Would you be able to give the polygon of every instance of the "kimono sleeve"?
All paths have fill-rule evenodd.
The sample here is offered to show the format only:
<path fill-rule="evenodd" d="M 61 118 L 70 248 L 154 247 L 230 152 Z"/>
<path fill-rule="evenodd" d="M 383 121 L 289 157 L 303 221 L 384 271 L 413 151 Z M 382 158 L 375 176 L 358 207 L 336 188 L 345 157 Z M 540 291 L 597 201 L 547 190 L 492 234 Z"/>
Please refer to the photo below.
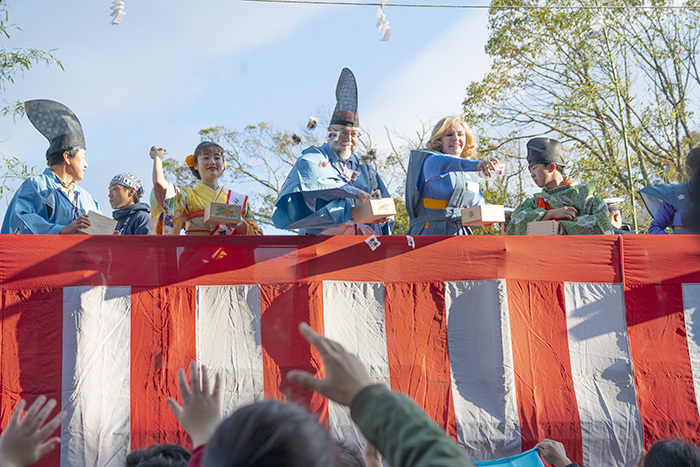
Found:
<path fill-rule="evenodd" d="M 518 206 L 511 216 L 511 220 L 508 226 L 508 235 L 527 235 L 527 223 L 529 222 L 540 221 L 546 213 L 545 208 L 538 208 L 536 199 L 533 197 L 526 200 Z"/>
<path fill-rule="evenodd" d="M 35 179 L 31 178 L 24 181 L 17 191 L 8 207 L 7 212 L 2 228 L 1 233 L 5 234 L 9 233 L 30 234 L 59 234 L 65 225 L 52 223 L 48 221 L 49 215 L 46 205 L 46 201 Z"/>
<path fill-rule="evenodd" d="M 603 234 L 610 235 L 614 234 L 612 225 L 610 220 L 609 211 L 605 202 L 599 195 L 594 194 L 586 199 L 582 214 L 570 221 L 561 221 L 562 226 L 567 235 L 588 235 Z"/>
<path fill-rule="evenodd" d="M 250 206 L 250 202 L 247 200 L 243 209 L 242 216 L 248 225 L 249 231 L 250 231 L 249 235 L 263 235 L 263 231 L 258 225 Z"/>
<path fill-rule="evenodd" d="M 162 206 L 156 199 L 155 190 L 151 191 L 150 203 L 151 217 L 151 234 L 160 235 L 178 235 L 184 226 L 188 212 L 188 198 L 186 190 L 167 181 L 167 186 L 164 200 Z"/>

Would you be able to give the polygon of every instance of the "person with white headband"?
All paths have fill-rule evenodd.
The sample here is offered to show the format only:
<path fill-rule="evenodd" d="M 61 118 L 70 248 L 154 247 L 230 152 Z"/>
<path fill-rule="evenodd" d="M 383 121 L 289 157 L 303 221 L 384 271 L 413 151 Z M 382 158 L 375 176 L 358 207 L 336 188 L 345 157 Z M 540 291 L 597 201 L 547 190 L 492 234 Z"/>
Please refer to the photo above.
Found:
<path fill-rule="evenodd" d="M 127 172 L 116 175 L 111 181 L 109 187 L 109 201 L 113 209 L 113 217 L 117 222 L 116 231 L 122 235 L 149 235 L 151 219 L 149 204 L 139 202 L 145 192 L 141 181 L 134 175 Z"/>

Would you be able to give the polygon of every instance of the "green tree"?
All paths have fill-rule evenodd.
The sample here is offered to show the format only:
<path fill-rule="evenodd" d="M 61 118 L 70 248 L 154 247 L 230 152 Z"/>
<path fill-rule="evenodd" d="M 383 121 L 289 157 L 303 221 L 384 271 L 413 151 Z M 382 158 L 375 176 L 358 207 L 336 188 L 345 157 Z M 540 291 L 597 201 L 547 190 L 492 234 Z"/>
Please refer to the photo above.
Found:
<path fill-rule="evenodd" d="M 630 201 L 643 186 L 661 182 L 682 180 L 684 159 L 689 149 L 697 143 L 697 123 L 692 109 L 698 105 L 700 82 L 697 63 L 700 30 L 697 26 L 700 13 L 696 0 L 685 1 L 679 9 L 671 1 L 659 0 L 643 3 L 636 0 L 624 0 L 615 4 L 571 2 L 567 0 L 493 0 L 489 18 L 490 34 L 485 50 L 493 60 L 490 71 L 484 79 L 469 85 L 463 105 L 466 119 L 487 135 L 481 144 L 497 154 L 506 142 L 547 134 L 564 141 L 573 160 L 572 173 L 587 179 L 596 179 L 601 193 L 613 195 L 625 194 Z M 605 25 L 597 35 L 590 26 L 599 14 Z"/>
<path fill-rule="evenodd" d="M 14 83 L 16 79 L 22 76 L 34 66 L 41 63 L 57 65 L 63 69 L 62 65 L 50 52 L 32 48 L 16 49 L 8 49 L 3 42 L 0 46 L 0 90 L 5 91 L 8 85 Z M 0 195 L 0 199 L 14 192 L 13 185 L 15 181 L 24 179 L 35 174 L 38 169 L 27 164 L 16 156 L 5 156 L 0 153 Z M 9 22 L 8 5 L 7 0 L 0 0 L 0 34 L 6 39 L 10 39 L 10 32 L 22 30 L 17 25 Z M 23 114 L 24 109 L 20 102 L 9 102 L 3 99 L 0 109 L 0 116 L 6 117 L 10 116 L 15 117 Z"/>

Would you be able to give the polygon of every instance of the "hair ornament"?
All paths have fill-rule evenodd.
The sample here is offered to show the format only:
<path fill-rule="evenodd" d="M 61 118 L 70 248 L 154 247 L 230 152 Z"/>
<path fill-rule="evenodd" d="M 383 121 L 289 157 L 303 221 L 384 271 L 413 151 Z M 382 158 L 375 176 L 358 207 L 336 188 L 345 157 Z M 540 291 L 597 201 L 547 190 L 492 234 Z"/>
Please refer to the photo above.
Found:
<path fill-rule="evenodd" d="M 186 165 L 191 168 L 194 168 L 196 164 L 196 160 L 194 156 L 192 155 L 188 155 L 185 160 Z"/>

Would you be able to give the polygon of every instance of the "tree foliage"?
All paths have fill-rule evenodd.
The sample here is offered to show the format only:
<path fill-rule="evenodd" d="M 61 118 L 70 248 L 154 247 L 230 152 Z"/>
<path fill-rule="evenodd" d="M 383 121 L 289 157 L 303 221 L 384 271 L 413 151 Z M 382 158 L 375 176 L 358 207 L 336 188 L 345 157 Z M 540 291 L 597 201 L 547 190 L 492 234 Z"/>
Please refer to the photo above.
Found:
<path fill-rule="evenodd" d="M 698 3 L 694 0 L 685 1 L 682 8 L 669 8 L 677 4 L 663 0 L 586 4 L 564 0 L 493 0 L 489 20 L 491 33 L 485 49 L 493 60 L 490 71 L 483 80 L 469 85 L 463 105 L 466 119 L 486 134 L 482 146 L 497 153 L 507 142 L 547 134 L 567 142 L 572 160 L 571 171 L 582 178 L 595 179 L 604 195 L 631 195 L 644 186 L 662 182 L 682 181 L 685 155 L 698 141 L 695 108 L 700 97 L 700 76 L 697 65 L 700 36 Z M 601 15 L 606 26 L 597 35 L 590 27 L 596 15 Z"/>
<path fill-rule="evenodd" d="M 13 49 L 8 49 L 4 42 L 0 45 L 0 90 L 5 90 L 8 84 L 14 83 L 16 79 L 22 76 L 34 66 L 41 63 L 48 64 L 55 64 L 63 69 L 61 63 L 53 56 L 51 52 L 33 48 Z M 5 0 L 0 0 L 0 35 L 9 40 L 11 31 L 22 31 L 18 25 L 9 22 L 8 2 Z M 15 115 L 20 114 L 23 110 L 21 103 L 4 101 L 0 114 L 5 115 Z"/>
<path fill-rule="evenodd" d="M 20 77 L 34 66 L 41 63 L 57 65 L 63 69 L 62 65 L 50 52 L 32 48 L 16 49 L 8 49 L 4 42 L 0 45 L 0 90 L 5 91 L 8 85 L 14 83 L 16 79 Z M 16 156 L 5 156 L 0 153 L 0 199 L 14 192 L 13 186 L 15 182 L 36 174 L 38 169 L 27 164 Z M 17 31 L 21 30 L 18 26 L 9 22 L 8 5 L 6 0 L 0 0 L 0 36 L 9 40 L 11 31 Z M 21 102 L 8 102 L 4 98 L 0 108 L 0 116 L 13 116 L 22 115 L 24 110 Z"/>

